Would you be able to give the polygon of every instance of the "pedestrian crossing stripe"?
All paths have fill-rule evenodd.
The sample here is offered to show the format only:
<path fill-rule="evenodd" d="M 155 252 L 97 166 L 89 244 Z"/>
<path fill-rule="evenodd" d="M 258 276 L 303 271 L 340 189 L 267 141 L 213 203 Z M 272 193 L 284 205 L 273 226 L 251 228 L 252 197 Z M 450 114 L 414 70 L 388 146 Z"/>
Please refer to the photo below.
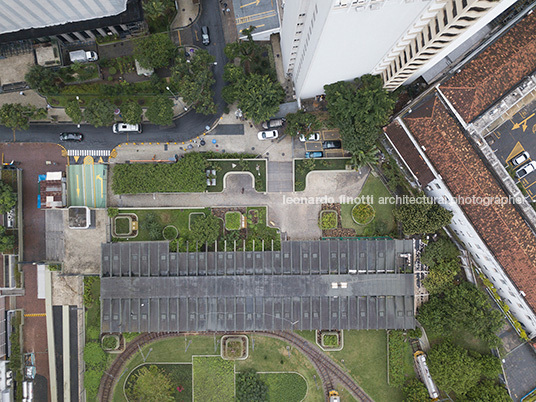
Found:
<path fill-rule="evenodd" d="M 68 156 L 76 157 L 77 156 L 102 156 L 106 157 L 110 156 L 111 151 L 109 150 L 68 150 Z"/>

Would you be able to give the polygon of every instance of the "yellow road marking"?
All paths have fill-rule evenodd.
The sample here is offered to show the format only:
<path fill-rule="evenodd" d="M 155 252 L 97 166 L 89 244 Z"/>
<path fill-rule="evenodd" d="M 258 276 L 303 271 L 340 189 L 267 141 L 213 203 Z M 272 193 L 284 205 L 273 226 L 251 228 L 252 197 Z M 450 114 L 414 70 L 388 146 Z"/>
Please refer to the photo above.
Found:
<path fill-rule="evenodd" d="M 180 32 L 180 30 L 178 30 L 177 33 L 179 41 L 179 45 L 181 46 L 182 44 Z"/>
<path fill-rule="evenodd" d="M 101 198 L 103 198 L 103 179 L 100 175 L 96 175 L 96 180 L 100 180 L 101 186 Z"/>
<path fill-rule="evenodd" d="M 37 313 L 33 314 L 24 314 L 24 317 L 45 317 L 46 315 L 46 313 Z"/>
<path fill-rule="evenodd" d="M 527 121 L 536 114 L 536 113 L 532 113 L 531 115 L 527 117 L 523 120 L 521 122 L 517 123 L 514 124 L 512 130 L 516 130 L 518 128 L 522 126 L 523 127 L 523 131 L 524 133 L 527 128 Z"/>
<path fill-rule="evenodd" d="M 79 176 L 77 173 L 76 177 L 77 187 L 77 197 L 79 197 L 80 190 L 79 183 Z"/>
<path fill-rule="evenodd" d="M 508 162 L 514 157 L 524 151 L 524 148 L 519 141 L 516 144 L 510 153 L 506 158 L 506 162 Z"/>
<path fill-rule="evenodd" d="M 528 191 L 529 187 L 533 186 L 535 183 L 536 185 L 536 181 L 535 181 L 530 184 L 526 186 L 523 187 Z"/>
<path fill-rule="evenodd" d="M 92 194 L 94 202 L 94 206 L 96 209 L 96 181 L 94 165 L 92 165 L 92 174 L 94 181 L 93 185 L 93 189 Z"/>
<path fill-rule="evenodd" d="M 265 26 L 265 24 L 260 24 L 262 25 L 255 25 L 255 28 L 260 28 Z M 248 28 L 243 28 L 245 29 L 240 30 L 241 33 Z"/>
<path fill-rule="evenodd" d="M 104 163 L 104 161 L 102 157 L 100 157 L 98 161 L 99 165 L 100 164 Z"/>
<path fill-rule="evenodd" d="M 272 17 L 276 15 L 276 14 L 275 10 L 271 10 L 263 12 L 260 13 L 242 17 L 236 19 L 236 24 L 238 25 L 246 23 Z"/>
<path fill-rule="evenodd" d="M 195 32 L 196 40 L 198 41 L 199 40 L 198 35 L 198 34 L 197 30 L 193 31 Z"/>
<path fill-rule="evenodd" d="M 79 156 L 73 156 L 73 158 L 75 162 L 76 163 L 77 163 L 79 158 L 81 157 Z"/>
<path fill-rule="evenodd" d="M 251 2 L 247 4 L 240 6 L 240 8 L 242 8 L 255 4 L 253 5 L 258 6 L 260 1 L 261 0 L 257 0 L 252 2 Z"/>
<path fill-rule="evenodd" d="M 93 157 L 88 155 L 89 156 L 85 156 L 83 162 L 86 165 L 93 165 L 94 163 L 94 159 Z"/>

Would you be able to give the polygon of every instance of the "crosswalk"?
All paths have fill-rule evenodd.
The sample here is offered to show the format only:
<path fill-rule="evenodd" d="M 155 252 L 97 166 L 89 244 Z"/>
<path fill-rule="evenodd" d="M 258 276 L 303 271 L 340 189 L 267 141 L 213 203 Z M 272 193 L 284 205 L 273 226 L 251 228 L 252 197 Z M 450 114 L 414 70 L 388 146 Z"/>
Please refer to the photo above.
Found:
<path fill-rule="evenodd" d="M 106 157 L 110 156 L 111 151 L 109 150 L 73 150 L 69 149 L 68 151 L 67 149 L 67 156 L 106 156 Z"/>

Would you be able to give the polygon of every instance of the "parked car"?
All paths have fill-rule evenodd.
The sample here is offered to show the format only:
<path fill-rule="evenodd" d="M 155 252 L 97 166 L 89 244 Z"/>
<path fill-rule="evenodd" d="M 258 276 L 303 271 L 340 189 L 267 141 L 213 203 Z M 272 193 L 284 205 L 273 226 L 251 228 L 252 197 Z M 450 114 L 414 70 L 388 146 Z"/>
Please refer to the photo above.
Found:
<path fill-rule="evenodd" d="M 119 123 L 115 123 L 112 128 L 114 133 L 121 133 L 136 132 L 141 133 L 142 131 L 142 126 L 141 124 L 137 124 L 131 125 L 133 124 Z"/>
<path fill-rule="evenodd" d="M 337 140 L 333 141 L 324 141 L 322 144 L 323 149 L 340 149 L 341 147 L 341 141 Z"/>
<path fill-rule="evenodd" d="M 319 132 L 315 132 L 310 134 L 308 135 L 310 136 L 306 137 L 305 134 L 300 134 L 298 138 L 300 139 L 298 140 L 302 142 L 311 141 L 319 141 L 320 139 L 320 134 Z"/>
<path fill-rule="evenodd" d="M 262 123 L 262 127 L 266 130 L 276 128 L 282 127 L 285 121 L 287 121 L 283 118 L 279 118 L 281 119 L 273 119 L 266 121 Z"/>
<path fill-rule="evenodd" d="M 203 26 L 201 27 L 201 31 L 202 41 L 203 45 L 207 46 L 210 44 L 209 31 L 207 26 Z"/>
<path fill-rule="evenodd" d="M 530 173 L 536 170 L 536 161 L 532 161 L 527 163 L 516 169 L 515 174 L 518 179 L 520 179 L 526 176 Z"/>
<path fill-rule="evenodd" d="M 97 61 L 98 60 L 98 56 L 96 52 L 92 51 L 77 50 L 75 51 L 69 52 L 69 57 L 72 63 L 77 62 L 81 63 Z"/>
<path fill-rule="evenodd" d="M 309 151 L 311 152 L 306 152 L 305 157 L 308 158 L 319 158 L 323 157 L 323 152 L 321 151 Z"/>
<path fill-rule="evenodd" d="M 518 166 L 524 163 L 528 160 L 530 156 L 529 156 L 528 152 L 524 151 L 513 158 L 511 160 L 512 165 L 514 166 Z"/>
<path fill-rule="evenodd" d="M 278 131 L 276 130 L 267 130 L 269 131 L 264 131 L 258 132 L 258 139 L 261 140 L 273 139 L 278 138 Z"/>
<path fill-rule="evenodd" d="M 77 133 L 66 132 L 62 133 L 61 133 L 59 137 L 60 141 L 74 141 L 79 142 L 83 140 L 83 136 L 81 133 Z"/>

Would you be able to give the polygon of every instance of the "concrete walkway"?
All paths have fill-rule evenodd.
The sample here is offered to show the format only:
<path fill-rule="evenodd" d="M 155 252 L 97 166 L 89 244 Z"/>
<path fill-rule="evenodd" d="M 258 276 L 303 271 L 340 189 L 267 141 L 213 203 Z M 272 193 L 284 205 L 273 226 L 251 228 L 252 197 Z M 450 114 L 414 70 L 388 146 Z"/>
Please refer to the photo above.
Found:
<path fill-rule="evenodd" d="M 197 19 L 200 14 L 201 9 L 200 2 L 198 4 L 194 4 L 194 1 L 190 0 L 176 0 L 177 8 L 177 14 L 171 24 L 170 30 L 174 30 L 184 28 L 192 24 Z"/>
<path fill-rule="evenodd" d="M 48 103 L 45 97 L 43 97 L 34 90 L 24 90 L 22 95 L 18 92 L 0 93 L 0 107 L 5 104 L 13 103 L 17 103 L 34 106 L 38 108 L 47 108 Z M 65 112 L 64 108 L 55 108 L 53 107 L 48 109 L 48 119 L 40 122 L 72 122 Z"/>
<path fill-rule="evenodd" d="M 113 207 L 145 207 L 149 205 L 156 207 L 216 207 L 239 206 L 268 206 L 268 221 L 272 226 L 279 227 L 282 233 L 286 233 L 289 239 L 297 240 L 318 239 L 321 235 L 321 231 L 318 226 L 318 221 L 321 204 L 329 202 L 339 202 L 339 197 L 343 196 L 355 198 L 359 195 L 369 173 L 369 168 L 363 168 L 358 172 L 352 171 L 348 172 L 316 171 L 309 173 L 306 190 L 302 192 L 266 193 L 258 193 L 252 188 L 253 182 L 251 176 L 244 174 L 227 175 L 224 192 L 218 193 L 166 193 L 127 195 L 116 196 L 109 192 L 108 206 Z M 244 193 L 240 192 L 244 187 Z"/>

